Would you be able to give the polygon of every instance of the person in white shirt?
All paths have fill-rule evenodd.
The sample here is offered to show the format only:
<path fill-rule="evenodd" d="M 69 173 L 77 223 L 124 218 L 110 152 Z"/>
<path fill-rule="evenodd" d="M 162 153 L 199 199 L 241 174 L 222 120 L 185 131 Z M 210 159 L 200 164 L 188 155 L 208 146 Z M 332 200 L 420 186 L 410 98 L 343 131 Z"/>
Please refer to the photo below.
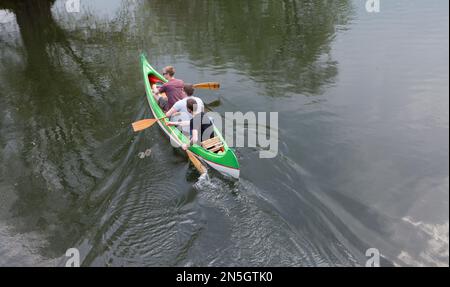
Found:
<path fill-rule="evenodd" d="M 187 117 L 188 118 L 182 120 L 189 120 L 193 117 L 192 116 L 187 109 L 187 101 L 188 99 L 192 99 L 196 101 L 196 109 L 193 113 L 199 113 L 204 112 L 204 105 L 203 101 L 199 98 L 193 96 L 195 90 L 192 84 L 185 84 L 184 87 L 184 92 L 186 93 L 187 97 L 183 99 L 176 102 L 170 110 L 166 113 L 166 117 L 169 118 L 173 115 L 176 114 L 181 114 L 183 118 Z"/>

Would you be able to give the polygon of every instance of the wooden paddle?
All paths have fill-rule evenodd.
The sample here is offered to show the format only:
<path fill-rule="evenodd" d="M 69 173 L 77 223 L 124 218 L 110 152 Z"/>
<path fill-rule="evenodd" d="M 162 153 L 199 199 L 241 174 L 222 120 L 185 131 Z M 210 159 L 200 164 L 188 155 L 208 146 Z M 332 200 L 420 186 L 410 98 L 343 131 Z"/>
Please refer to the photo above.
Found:
<path fill-rule="evenodd" d="M 159 119 L 146 119 L 135 122 L 132 125 L 134 132 L 138 132 L 148 128 L 152 126 L 159 120 L 166 118 L 167 117 L 163 117 Z"/>
<path fill-rule="evenodd" d="M 186 152 L 189 158 L 195 167 L 199 172 L 199 173 L 203 175 L 204 174 L 207 172 L 206 168 L 202 164 L 195 156 L 191 151 L 187 150 L 186 151 Z"/>
<path fill-rule="evenodd" d="M 216 82 L 206 82 L 202 83 L 195 84 L 192 86 L 196 89 L 206 89 L 215 90 L 220 89 L 220 83 Z M 153 85 L 152 86 L 152 90 L 153 90 L 156 84 L 155 84 Z M 163 94 L 162 92 L 161 96 L 165 96 L 164 92 Z"/>
<path fill-rule="evenodd" d="M 215 90 L 220 89 L 220 84 L 217 82 L 205 82 L 207 83 L 202 83 L 196 84 L 195 83 L 194 88 L 199 89 L 206 89 Z"/>

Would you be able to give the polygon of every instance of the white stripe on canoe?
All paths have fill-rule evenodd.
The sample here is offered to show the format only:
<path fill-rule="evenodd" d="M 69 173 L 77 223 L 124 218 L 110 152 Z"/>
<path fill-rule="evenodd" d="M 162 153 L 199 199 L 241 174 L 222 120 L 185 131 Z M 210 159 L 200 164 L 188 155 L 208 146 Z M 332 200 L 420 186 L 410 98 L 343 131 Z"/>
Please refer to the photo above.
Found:
<path fill-rule="evenodd" d="M 240 174 L 240 170 L 238 169 L 233 168 L 224 166 L 224 165 L 217 164 L 207 160 L 200 156 L 196 155 L 197 156 L 200 158 L 213 168 L 220 172 L 221 173 L 230 176 L 234 178 L 239 178 Z"/>

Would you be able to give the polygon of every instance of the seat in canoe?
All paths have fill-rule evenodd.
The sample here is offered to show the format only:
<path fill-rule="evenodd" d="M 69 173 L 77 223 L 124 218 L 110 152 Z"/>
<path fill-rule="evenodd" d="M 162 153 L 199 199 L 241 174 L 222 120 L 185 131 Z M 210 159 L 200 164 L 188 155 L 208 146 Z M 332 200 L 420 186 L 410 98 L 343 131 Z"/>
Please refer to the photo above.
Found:
<path fill-rule="evenodd" d="M 219 137 L 215 137 L 210 139 L 209 139 L 202 142 L 202 147 L 207 150 L 214 153 L 218 152 L 222 150 L 224 146 L 223 143 Z"/>

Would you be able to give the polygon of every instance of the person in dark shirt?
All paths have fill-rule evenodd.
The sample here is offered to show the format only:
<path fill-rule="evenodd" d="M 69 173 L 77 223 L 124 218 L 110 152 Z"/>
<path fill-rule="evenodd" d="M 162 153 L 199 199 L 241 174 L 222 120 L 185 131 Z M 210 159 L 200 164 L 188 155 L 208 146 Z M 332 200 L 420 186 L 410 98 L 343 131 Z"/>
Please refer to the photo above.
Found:
<path fill-rule="evenodd" d="M 184 90 L 184 81 L 174 78 L 175 70 L 173 66 L 168 66 L 163 69 L 163 76 L 169 81 L 158 88 L 156 85 L 153 87 L 153 91 L 155 98 L 158 102 L 159 105 L 163 110 L 165 112 L 169 111 L 176 102 L 186 97 Z M 162 93 L 165 93 L 166 97 L 161 96 Z"/>
<path fill-rule="evenodd" d="M 188 112 L 192 115 L 192 119 L 190 121 L 172 122 L 167 123 L 168 126 L 190 126 L 191 138 L 189 145 L 184 144 L 183 143 L 182 147 L 185 151 L 190 145 L 195 144 L 199 145 L 204 141 L 211 138 L 215 137 L 213 124 L 209 118 L 204 112 L 200 112 L 194 113 L 198 109 L 196 107 L 197 103 L 195 99 L 189 98 L 187 101 L 186 105 Z"/>

